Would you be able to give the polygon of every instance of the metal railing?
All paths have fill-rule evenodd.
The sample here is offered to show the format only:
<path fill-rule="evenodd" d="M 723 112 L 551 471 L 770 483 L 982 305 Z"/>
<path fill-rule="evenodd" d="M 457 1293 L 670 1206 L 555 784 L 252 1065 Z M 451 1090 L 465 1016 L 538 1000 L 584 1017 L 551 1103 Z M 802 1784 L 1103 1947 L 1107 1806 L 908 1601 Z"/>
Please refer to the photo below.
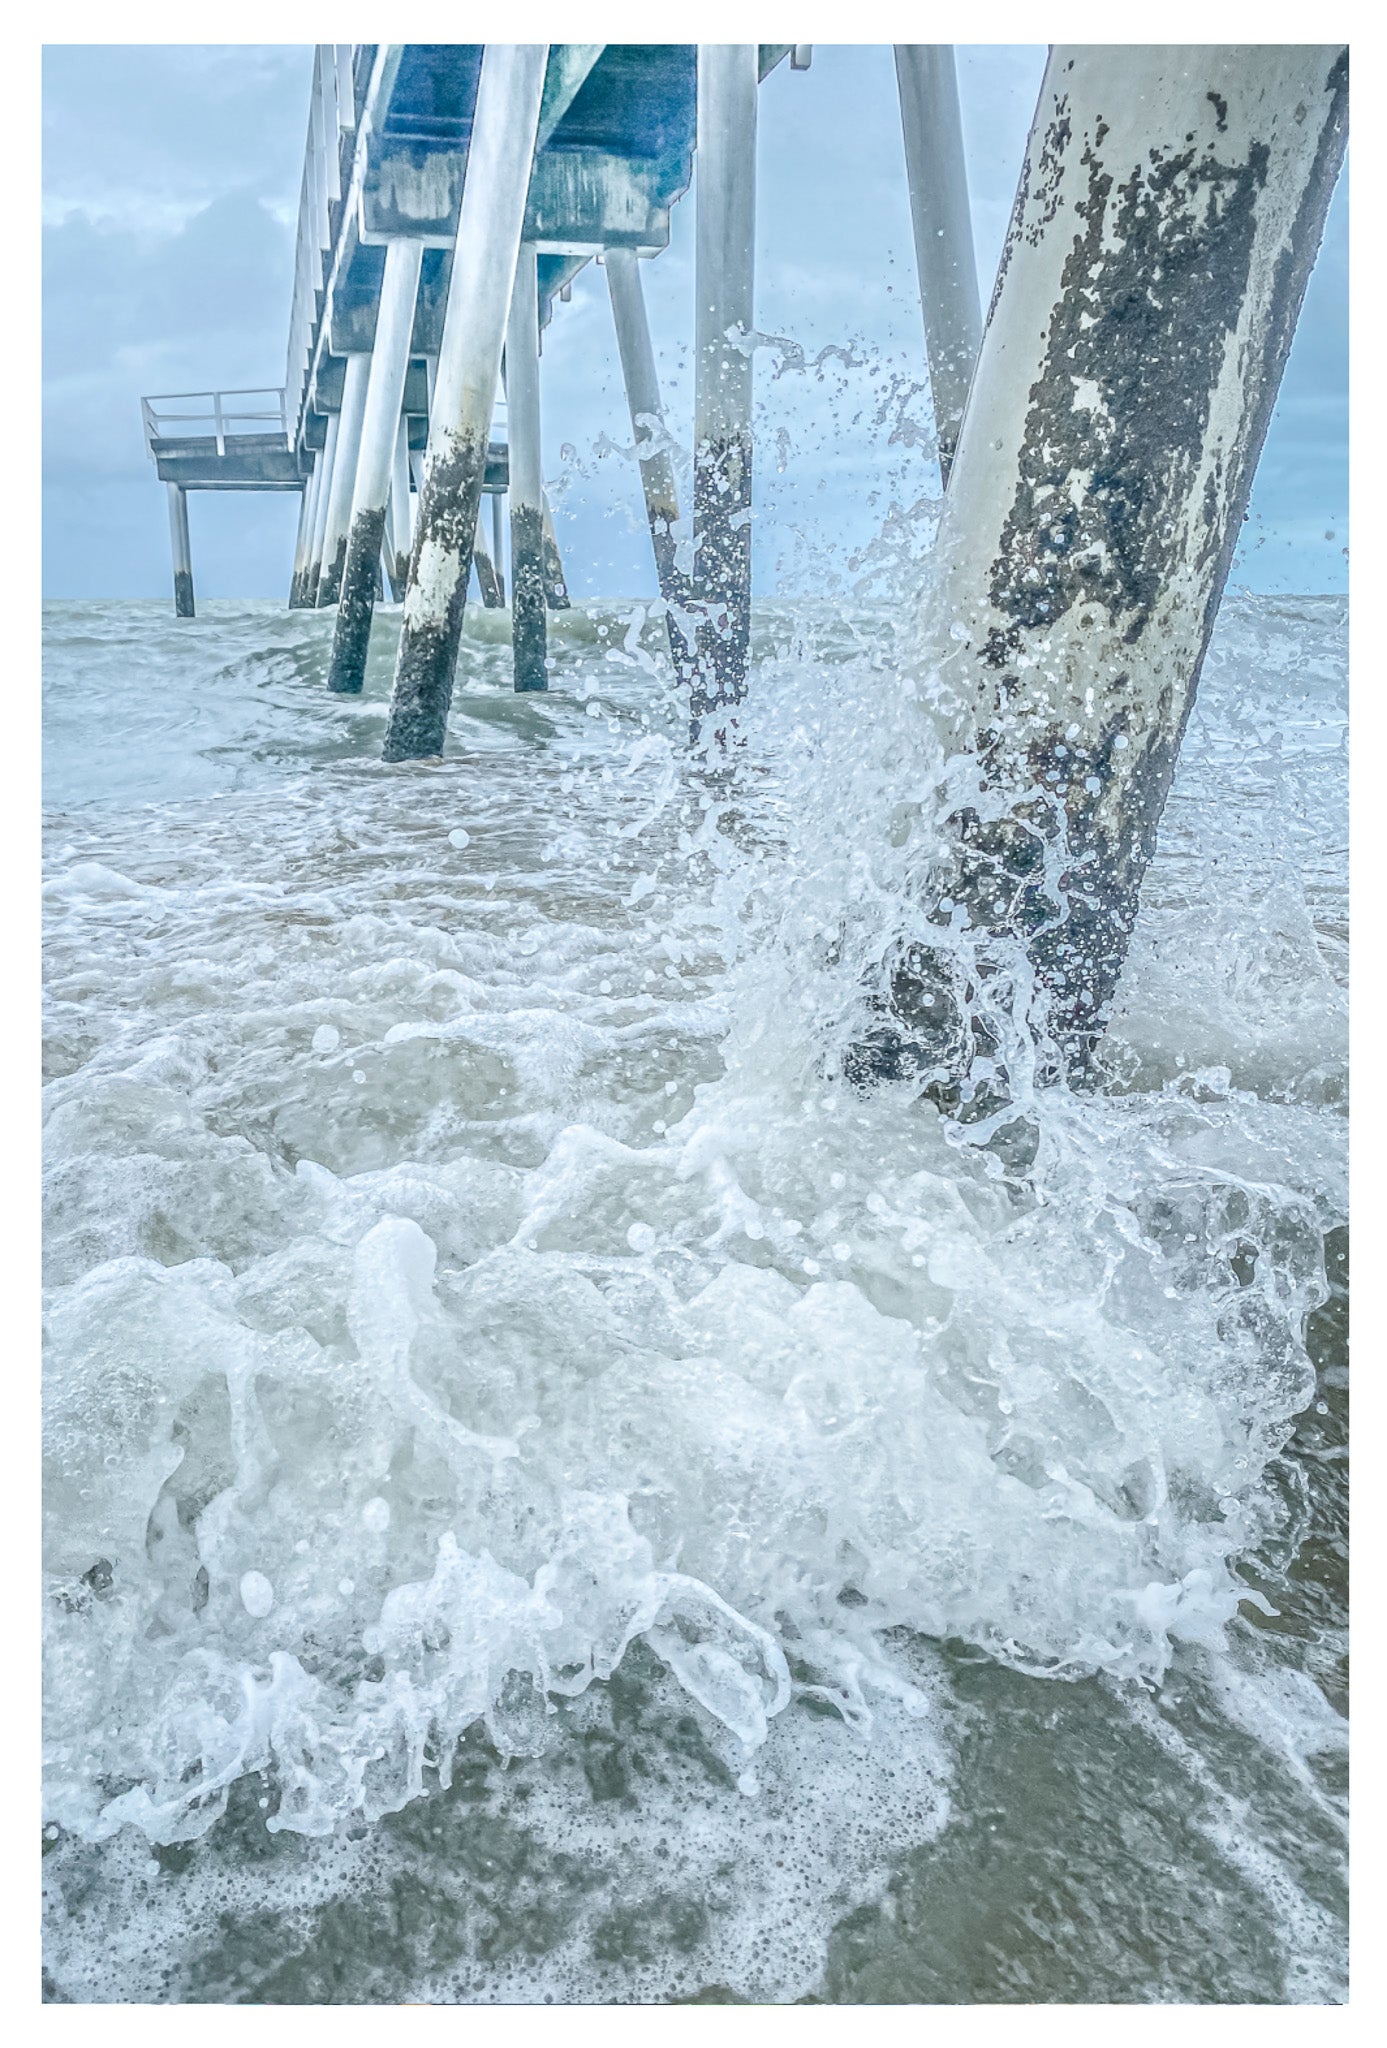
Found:
<path fill-rule="evenodd" d="M 229 391 L 159 394 L 142 397 L 141 406 L 147 452 L 153 455 L 155 439 L 215 438 L 218 456 L 224 455 L 227 435 L 265 430 L 264 423 L 270 422 L 288 444 L 289 426 L 285 390 L 271 387 L 252 387 Z M 250 399 L 273 400 L 273 409 L 230 404 L 228 401 Z M 197 403 L 199 410 L 168 411 L 172 405 L 186 406 Z M 169 426 L 186 427 L 187 433 L 168 433 Z"/>
<path fill-rule="evenodd" d="M 342 160 L 344 139 L 354 133 L 358 119 L 357 59 L 362 45 L 319 45 L 315 46 L 303 175 L 301 184 L 286 369 L 286 387 L 292 395 L 296 421 L 302 405 L 321 293 L 326 285 L 332 245 L 332 206 L 342 199 Z"/>

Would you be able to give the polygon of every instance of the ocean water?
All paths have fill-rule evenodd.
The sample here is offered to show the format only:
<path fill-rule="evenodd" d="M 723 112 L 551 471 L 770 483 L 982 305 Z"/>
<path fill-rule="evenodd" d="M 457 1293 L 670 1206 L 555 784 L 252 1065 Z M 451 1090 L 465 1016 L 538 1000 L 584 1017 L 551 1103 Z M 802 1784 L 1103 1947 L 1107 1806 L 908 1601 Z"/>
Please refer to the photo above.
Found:
<path fill-rule="evenodd" d="M 191 623 L 149 604 L 55 604 L 46 609 L 45 1996 L 65 2001 L 1339 2002 L 1346 1994 L 1346 609 L 1339 599 L 1231 598 L 1223 607 L 1096 1091 L 1017 1083 L 1029 1143 L 1008 1151 L 895 1086 L 859 1094 L 840 1075 L 873 968 L 909 918 L 952 772 L 914 692 L 910 627 L 888 606 L 769 604 L 758 613 L 744 751 L 731 775 L 689 761 L 656 621 L 639 605 L 584 605 L 551 620 L 551 693 L 514 697 L 503 617 L 471 611 L 443 763 L 378 763 L 399 611 L 382 610 L 362 699 L 325 693 L 332 616 L 213 602 Z"/>

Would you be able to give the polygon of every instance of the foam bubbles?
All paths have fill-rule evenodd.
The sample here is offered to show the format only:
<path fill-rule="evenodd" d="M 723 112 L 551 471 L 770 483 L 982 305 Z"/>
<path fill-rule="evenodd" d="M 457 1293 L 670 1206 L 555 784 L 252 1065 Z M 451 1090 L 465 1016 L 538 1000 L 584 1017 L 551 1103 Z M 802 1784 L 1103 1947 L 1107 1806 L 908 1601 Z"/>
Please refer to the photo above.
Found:
<path fill-rule="evenodd" d="M 673 768 L 678 706 L 591 649 L 615 736 L 560 687 L 537 709 L 483 666 L 459 697 L 456 755 L 426 775 L 320 764 L 311 781 L 65 820 L 50 879 L 49 1342 L 45 1449 L 49 1808 L 70 1870 L 93 1843 L 153 1845 L 204 1873 L 158 1906 L 188 1931 L 250 1903 L 262 1866 L 213 1849 L 243 1826 L 282 1844 L 284 1923 L 387 1881 L 391 1843 L 462 1791 L 483 1743 L 496 1841 L 516 1844 L 499 1759 L 531 1790 L 527 1839 L 573 1920 L 539 1960 L 415 1960 L 409 1981 L 453 1996 L 674 1995 L 714 1980 L 776 1998 L 814 1988 L 829 1925 L 946 1822 L 952 1766 L 940 1708 L 904 1646 L 931 1636 L 1023 1672 L 1159 1686 L 1183 1658 L 1222 1655 L 1251 1549 L 1295 1522 L 1278 1463 L 1293 1420 L 1315 1393 L 1301 1332 L 1323 1295 L 1322 1232 L 1342 1214 L 1338 970 L 1330 881 L 1262 888 L 1278 833 L 1316 874 L 1291 758 L 1251 850 L 1247 806 L 1217 805 L 1218 872 L 1172 841 L 1114 1034 L 1115 1087 L 1089 1098 L 1034 1089 L 1035 1159 L 1025 1171 L 897 1090 L 862 1097 L 834 1077 L 834 1056 L 861 1021 L 862 973 L 903 918 L 948 757 L 902 724 L 882 664 L 838 619 L 806 651 L 760 664 L 747 729 L 755 773 L 733 792 Z M 661 1838 L 684 1845 L 651 1956 L 623 1889 L 622 1858 L 661 1896 Z M 66 1952 L 75 1982 L 106 1940 L 106 1983 L 144 1984 L 138 1941 L 87 1931 Z M 1191 755 L 1211 785 L 1246 766 L 1215 716 Z M 635 1672 L 663 1704 L 632 1749 L 617 1711 Z M 1307 1700 L 1278 1692 L 1290 1744 L 1323 1739 Z M 439 860 L 462 802 L 472 860 Z M 559 1869 L 579 1840 L 594 1895 Z M 906 788 L 899 830 L 863 831 Z"/>
<path fill-rule="evenodd" d="M 242 1574 L 239 1584 L 241 1602 L 247 1613 L 254 1619 L 266 1619 L 274 1607 L 275 1598 L 273 1585 L 265 1574 L 253 1570 Z"/>

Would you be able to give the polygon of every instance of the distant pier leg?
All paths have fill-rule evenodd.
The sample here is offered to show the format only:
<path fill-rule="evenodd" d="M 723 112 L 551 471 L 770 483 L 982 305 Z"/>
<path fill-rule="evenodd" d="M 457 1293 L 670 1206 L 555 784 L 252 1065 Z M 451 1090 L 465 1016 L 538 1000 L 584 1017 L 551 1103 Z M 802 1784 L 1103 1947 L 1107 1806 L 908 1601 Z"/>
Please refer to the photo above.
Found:
<path fill-rule="evenodd" d="M 305 603 L 304 592 L 311 546 L 317 487 L 320 480 L 320 470 L 316 453 L 301 493 L 300 510 L 296 533 L 294 564 L 289 597 L 289 609 L 303 608 Z"/>
<path fill-rule="evenodd" d="M 499 491 L 491 494 L 491 552 L 499 604 L 504 608 L 507 603 L 505 536 L 507 493 Z"/>
<path fill-rule="evenodd" d="M 186 491 L 180 484 L 170 483 L 166 486 L 168 492 L 175 608 L 176 617 L 193 619 L 195 612 L 190 536 Z"/>
<path fill-rule="evenodd" d="M 953 1087 L 979 1052 L 994 1059 L 967 991 L 1027 960 L 1044 999 L 1046 1032 L 1072 1078 L 1082 1077 L 1108 1020 L 1181 743 L 1343 152 L 1347 126 L 1347 50 L 1339 45 L 1055 46 L 1047 66 L 945 505 L 921 662 L 978 756 L 983 800 L 958 812 L 913 944 L 893 966 L 888 1005 L 897 1020 L 860 1052 L 862 1073 L 938 1072 Z"/>
<path fill-rule="evenodd" d="M 505 348 L 505 366 L 509 447 L 512 637 L 514 686 L 517 691 L 542 691 L 548 688 L 542 485 L 538 303 L 535 251 L 522 242 L 517 263 Z"/>
<path fill-rule="evenodd" d="M 735 707 L 745 696 L 750 629 L 752 437 L 751 431 L 755 176 L 758 69 L 757 45 L 698 45 L 696 217 L 696 347 L 694 483 L 694 592 L 698 617 L 695 659 L 689 670 L 691 735 L 698 740 L 704 719 Z M 721 721 L 714 736 L 724 744 L 729 721 Z"/>
<path fill-rule="evenodd" d="M 521 238 L 549 46 L 489 44 L 484 49 L 434 391 L 428 454 L 406 595 L 384 758 L 391 761 L 437 755 L 444 745 L 501 358 Z"/>
<path fill-rule="evenodd" d="M 369 381 L 371 357 L 370 352 L 353 352 L 347 356 L 328 502 L 323 551 L 316 601 L 319 608 L 338 602 L 346 554 L 363 418 Z"/>
<path fill-rule="evenodd" d="M 486 520 L 479 516 L 474 532 L 473 561 L 484 608 L 491 609 L 503 608 L 504 600 L 495 566 L 486 537 Z"/>
<path fill-rule="evenodd" d="M 552 512 L 547 494 L 542 492 L 543 570 L 546 602 L 549 610 L 563 610 L 572 608 L 555 532 Z"/>
<path fill-rule="evenodd" d="M 610 249 L 604 252 L 604 264 L 645 501 L 660 594 L 668 603 L 683 607 L 689 598 L 688 579 L 677 569 L 675 529 L 680 516 L 674 466 L 664 442 L 664 418 L 639 269 L 639 260 L 632 250 Z M 675 659 L 685 650 L 681 635 Z"/>
<path fill-rule="evenodd" d="M 324 446 L 318 455 L 315 470 L 318 480 L 310 555 L 303 588 L 303 603 L 306 608 L 316 608 L 321 577 L 332 478 L 335 462 L 340 416 L 334 412 L 327 417 Z"/>
<path fill-rule="evenodd" d="M 385 532 L 386 506 L 402 423 L 401 413 L 423 248 L 419 240 L 396 238 L 388 242 L 361 426 L 348 536 L 328 680 L 329 689 L 342 694 L 360 693 L 363 683 Z"/>
<path fill-rule="evenodd" d="M 412 538 L 408 430 L 408 419 L 402 415 L 398 426 L 392 469 L 386 543 L 392 601 L 402 603 L 408 572 L 408 562 Z"/>
<path fill-rule="evenodd" d="M 981 337 L 981 320 L 953 46 L 898 45 L 894 48 L 917 268 L 941 475 L 947 486 Z"/>

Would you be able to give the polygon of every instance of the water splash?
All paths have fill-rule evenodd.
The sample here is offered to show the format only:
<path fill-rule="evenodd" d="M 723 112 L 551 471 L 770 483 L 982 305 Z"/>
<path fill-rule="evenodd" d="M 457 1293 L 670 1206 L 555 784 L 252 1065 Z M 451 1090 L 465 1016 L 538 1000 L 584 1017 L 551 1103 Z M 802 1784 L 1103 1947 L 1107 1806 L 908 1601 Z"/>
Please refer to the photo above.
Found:
<path fill-rule="evenodd" d="M 98 609 L 49 654 L 53 715 L 78 725 L 104 705 L 110 741 L 98 763 L 62 751 L 48 886 L 50 1353 L 46 1429 L 49 1814 L 70 1836 L 172 1845 L 201 1838 L 255 1784 L 261 1829 L 328 1838 L 438 1795 L 477 1732 L 502 1756 L 546 1758 L 633 1658 L 654 1660 L 753 1803 L 802 1746 L 814 1710 L 885 1758 L 930 1706 L 908 1639 L 963 1642 L 1018 1671 L 1160 1683 L 1183 1654 L 1225 1655 L 1249 1554 L 1295 1536 L 1279 1455 L 1315 1388 L 1303 1327 L 1325 1295 L 1322 1237 L 1343 1216 L 1341 906 L 1335 878 L 1339 621 L 1312 607 L 1233 607 L 1211 667 L 1109 1048 L 1110 1089 L 1081 1099 L 1027 1065 L 1023 972 L 987 995 L 1035 1144 L 1022 1162 L 894 1086 L 863 1096 L 839 1075 L 886 947 L 909 928 L 961 767 L 921 707 L 890 615 L 800 606 L 762 619 L 743 767 L 733 787 L 680 766 L 678 704 L 662 687 L 658 617 L 578 607 L 557 627 L 558 687 L 540 706 L 511 697 L 494 623 L 472 614 L 451 759 L 408 774 L 374 764 L 390 648 L 379 647 L 361 705 L 327 711 L 315 688 L 323 622 L 249 609 L 215 622 L 225 724 L 199 755 L 165 692 L 168 748 L 192 763 L 180 799 L 126 809 L 150 748 L 147 678 L 91 661 L 82 643 L 127 633 Z M 210 676 L 144 624 L 151 652 L 205 699 Z M 944 1824 L 938 1745 L 923 1763 L 919 1830 Z"/>

